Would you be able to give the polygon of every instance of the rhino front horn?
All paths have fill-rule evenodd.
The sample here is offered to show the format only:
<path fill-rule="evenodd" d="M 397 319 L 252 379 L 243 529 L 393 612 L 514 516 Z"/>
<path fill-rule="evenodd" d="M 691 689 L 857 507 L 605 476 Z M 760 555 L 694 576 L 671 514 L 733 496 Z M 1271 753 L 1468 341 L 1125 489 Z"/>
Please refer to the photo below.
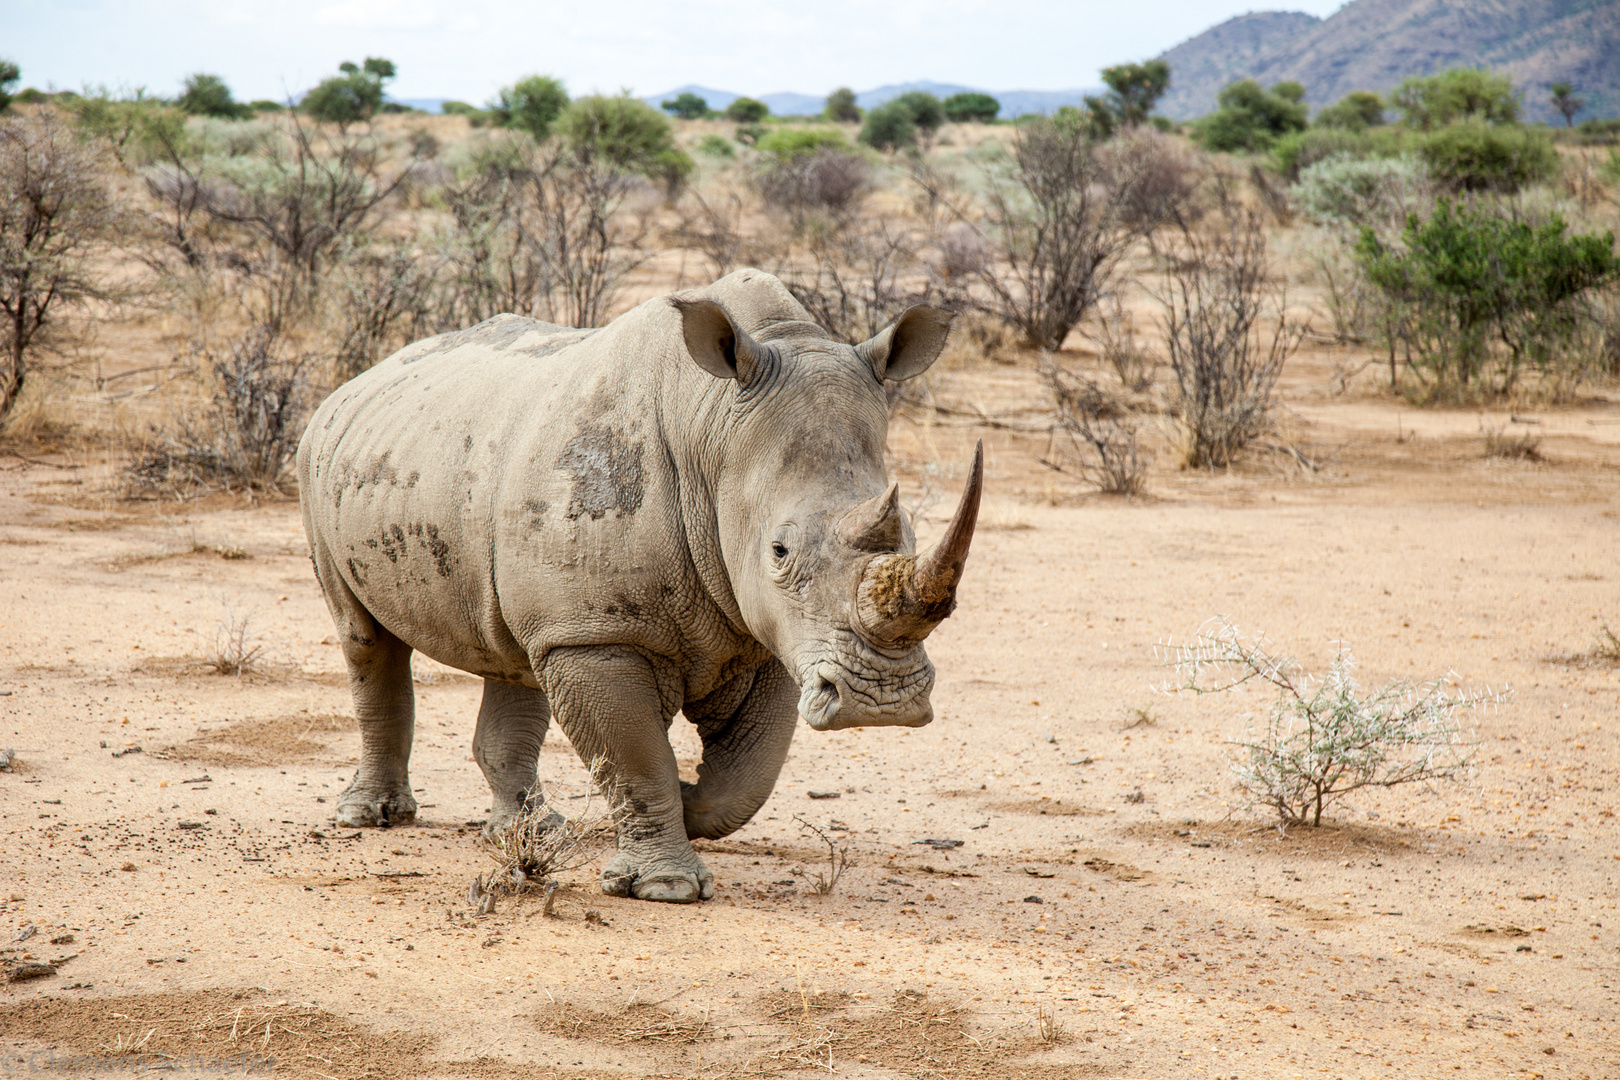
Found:
<path fill-rule="evenodd" d="M 962 498 L 942 539 L 929 551 L 920 556 L 897 554 L 876 556 L 868 565 L 858 584 L 853 607 L 857 632 L 875 645 L 896 648 L 907 647 L 920 641 L 955 608 L 955 594 L 963 573 L 978 515 L 983 483 L 982 439 L 978 444 Z"/>

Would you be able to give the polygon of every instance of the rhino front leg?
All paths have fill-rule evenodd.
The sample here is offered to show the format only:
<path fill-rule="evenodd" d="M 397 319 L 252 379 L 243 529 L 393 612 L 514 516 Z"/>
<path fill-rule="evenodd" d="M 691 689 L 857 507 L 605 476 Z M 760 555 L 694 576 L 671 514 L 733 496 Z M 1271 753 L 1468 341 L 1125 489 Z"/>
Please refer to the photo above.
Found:
<path fill-rule="evenodd" d="M 341 795 L 335 818 L 343 826 L 388 826 L 414 823 L 417 805 L 410 788 L 408 765 L 414 733 L 414 694 L 410 661 L 413 649 L 366 615 L 363 620 L 355 619 L 339 623 L 362 744 L 360 764 L 353 782 Z"/>
<path fill-rule="evenodd" d="M 540 690 L 505 682 L 486 679 L 473 740 L 473 755 L 484 774 L 494 797 L 491 815 L 483 830 L 486 838 L 500 834 L 529 806 L 543 806 L 544 796 L 537 778 L 537 761 L 549 727 L 550 711 L 546 697 Z M 564 820 L 553 812 L 557 825 Z"/>
<path fill-rule="evenodd" d="M 729 715 L 703 716 L 700 705 L 688 709 L 705 747 L 696 784 L 683 784 L 684 824 L 688 837 L 714 839 L 731 834 L 749 821 L 770 796 L 789 749 L 796 725 L 799 690 L 781 663 L 774 660 L 751 675 L 751 684 L 740 704 Z M 730 703 L 723 692 L 721 708 Z"/>
<path fill-rule="evenodd" d="M 691 847 L 684 827 L 678 769 L 666 731 L 672 712 L 664 706 L 652 665 L 639 653 L 619 647 L 553 649 L 544 660 L 540 679 L 557 719 L 583 761 L 601 763 L 599 775 L 617 825 L 618 851 L 602 870 L 602 889 L 609 894 L 666 902 L 693 902 L 713 896 L 713 877 Z"/>

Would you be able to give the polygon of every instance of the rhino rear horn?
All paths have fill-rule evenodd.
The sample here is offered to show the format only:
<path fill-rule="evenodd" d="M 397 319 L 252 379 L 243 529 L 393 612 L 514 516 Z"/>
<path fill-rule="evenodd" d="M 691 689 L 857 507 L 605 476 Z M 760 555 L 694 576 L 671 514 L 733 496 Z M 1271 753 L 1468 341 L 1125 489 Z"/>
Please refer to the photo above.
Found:
<path fill-rule="evenodd" d="M 898 482 L 894 482 L 884 493 L 858 504 L 843 515 L 835 528 L 839 539 L 857 550 L 879 552 L 900 550 L 906 539 L 905 519 L 899 503 Z"/>
<path fill-rule="evenodd" d="M 698 366 L 718 378 L 735 380 L 744 387 L 750 384 L 760 372 L 764 349 L 739 327 L 721 304 L 710 300 L 693 300 L 672 296 L 669 300 L 681 317 L 683 338 L 689 353 Z"/>

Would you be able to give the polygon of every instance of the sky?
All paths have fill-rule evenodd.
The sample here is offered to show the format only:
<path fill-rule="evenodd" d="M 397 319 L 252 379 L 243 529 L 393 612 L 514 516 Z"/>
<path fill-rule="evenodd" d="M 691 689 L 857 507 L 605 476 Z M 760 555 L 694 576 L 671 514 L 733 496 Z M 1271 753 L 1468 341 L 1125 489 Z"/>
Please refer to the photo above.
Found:
<path fill-rule="evenodd" d="M 485 101 L 497 88 L 532 72 L 560 76 L 572 93 L 632 91 L 646 96 L 691 83 L 750 95 L 790 90 L 819 95 L 844 84 L 859 91 L 897 82 L 932 80 L 995 90 L 1095 87 L 1101 66 L 1146 59 L 1226 19 L 1254 8 L 1254 0 L 812 0 L 117 0 L 0 0 L 0 55 L 22 66 L 22 85 L 77 89 L 89 84 L 173 96 L 186 74 L 202 71 L 223 75 L 240 100 L 295 97 L 345 61 L 384 55 L 399 66 L 392 96 Z M 1330 15 L 1344 0 L 1288 0 L 1277 8 Z"/>

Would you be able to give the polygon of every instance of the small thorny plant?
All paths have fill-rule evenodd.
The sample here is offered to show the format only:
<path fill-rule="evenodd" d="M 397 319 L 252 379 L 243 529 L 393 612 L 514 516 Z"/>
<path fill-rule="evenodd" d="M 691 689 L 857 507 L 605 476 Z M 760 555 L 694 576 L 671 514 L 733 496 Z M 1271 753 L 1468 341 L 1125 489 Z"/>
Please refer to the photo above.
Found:
<path fill-rule="evenodd" d="M 1277 697 L 1263 721 L 1251 717 L 1242 736 L 1230 744 L 1238 751 L 1230 761 L 1233 779 L 1254 805 L 1275 810 L 1282 824 L 1320 826 L 1325 809 L 1358 789 L 1457 780 L 1470 773 L 1477 744 L 1472 732 L 1464 730 L 1459 715 L 1502 703 L 1512 691 L 1461 691 L 1450 674 L 1418 686 L 1400 679 L 1366 692 L 1354 678 L 1355 662 L 1347 646 L 1340 645 L 1325 677 L 1306 675 L 1293 657 L 1273 653 L 1263 634 L 1247 638 L 1223 615 L 1206 623 L 1190 645 L 1156 647 L 1156 655 L 1182 679 L 1162 685 L 1159 692 L 1221 693 L 1257 679 L 1276 688 Z"/>
<path fill-rule="evenodd" d="M 599 850 L 613 835 L 613 806 L 598 806 L 596 793 L 602 789 L 606 766 L 604 758 L 591 763 L 590 793 L 579 817 L 566 818 L 552 809 L 548 802 L 535 799 L 503 831 L 489 838 L 489 852 L 500 868 L 490 876 L 489 886 L 493 888 L 497 882 L 510 882 L 510 892 L 520 892 L 528 881 L 544 882 L 587 865 L 595 858 Z"/>
<path fill-rule="evenodd" d="M 252 609 L 241 609 L 236 602 L 221 600 L 223 611 L 217 623 L 208 650 L 207 667 L 217 674 L 243 676 L 255 672 L 263 659 L 264 646 L 250 630 L 253 614 Z"/>
<path fill-rule="evenodd" d="M 830 895 L 849 868 L 856 864 L 849 856 L 847 847 L 839 846 L 828 832 L 798 816 L 793 819 L 809 834 L 820 840 L 828 849 L 828 863 L 826 871 L 818 871 L 814 878 L 802 869 L 795 868 L 792 873 L 805 879 L 812 887 L 817 895 Z"/>

